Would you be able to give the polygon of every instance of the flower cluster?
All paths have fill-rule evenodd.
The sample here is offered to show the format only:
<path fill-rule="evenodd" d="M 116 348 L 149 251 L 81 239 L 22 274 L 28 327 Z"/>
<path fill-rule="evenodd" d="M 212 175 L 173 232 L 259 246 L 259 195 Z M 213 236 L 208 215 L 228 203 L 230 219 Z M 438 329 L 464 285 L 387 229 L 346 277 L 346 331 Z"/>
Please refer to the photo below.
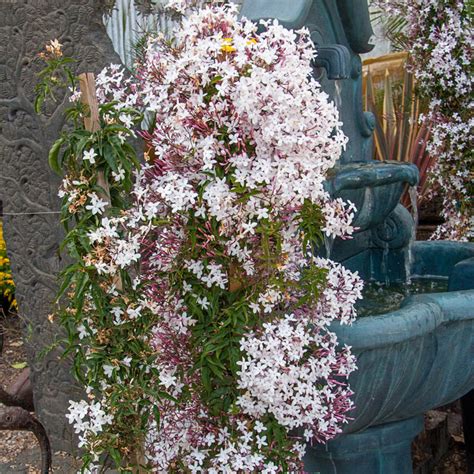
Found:
<path fill-rule="evenodd" d="M 315 51 L 307 30 L 291 31 L 270 20 L 260 26 L 238 17 L 234 6 L 212 6 L 183 17 L 172 42 L 158 35 L 148 37 L 130 79 L 115 65 L 104 70 L 97 78 L 101 123 L 112 151 L 127 146 L 112 132 L 139 135 L 144 141 L 146 162 L 136 174 L 127 205 L 118 210 L 104 194 L 103 175 L 109 178 L 110 190 L 121 189 L 121 180 L 114 182 L 120 167 L 130 172 L 119 151 L 115 165 L 103 173 L 111 158 L 103 155 L 109 148 L 93 135 L 75 149 L 82 167 L 66 177 L 62 187 L 63 209 L 91 224 L 70 234 L 80 261 L 73 307 L 67 309 L 77 334 L 82 370 L 92 403 L 71 404 L 70 416 L 93 463 L 107 450 L 128 465 L 139 462 L 159 472 L 301 472 L 306 442 L 324 442 L 340 432 L 352 405 L 347 379 L 356 366 L 349 347 L 339 348 L 331 324 L 350 324 L 355 317 L 354 302 L 361 297 L 361 279 L 336 263 L 313 256 L 324 236 L 348 238 L 352 232 L 353 204 L 331 199 L 323 186 L 328 172 L 335 165 L 346 144 L 336 108 L 311 75 Z M 136 130 L 130 109 L 140 109 L 150 126 L 147 130 Z M 146 437 L 136 427 L 146 421 Z M 82 290 L 88 277 L 93 282 Z"/>
<path fill-rule="evenodd" d="M 411 56 L 411 67 L 415 74 L 420 93 L 430 101 L 429 110 L 424 119 L 433 124 L 428 150 L 431 155 L 437 157 L 437 161 L 431 172 L 431 182 L 435 192 L 440 192 L 444 198 L 442 214 L 446 222 L 438 228 L 433 237 L 456 240 L 468 238 L 473 226 L 473 207 L 472 203 L 474 175 L 474 160 L 472 152 L 472 136 L 474 124 L 472 99 L 474 80 L 472 74 L 473 19 L 470 2 L 465 0 L 378 0 L 377 5 L 391 14 L 402 16 L 407 20 L 406 34 Z"/>
<path fill-rule="evenodd" d="M 339 423 L 345 420 L 344 414 L 352 407 L 349 397 L 351 393 L 344 385 L 340 386 L 335 378 L 339 376 L 345 377 L 355 369 L 355 363 L 348 349 L 336 354 L 337 341 L 333 333 L 325 333 L 318 328 L 308 326 L 306 319 L 292 314 L 271 323 L 265 323 L 260 334 L 251 333 L 241 340 L 240 347 L 245 357 L 237 363 L 240 367 L 238 388 L 244 391 L 237 401 L 243 412 L 258 420 L 270 413 L 279 424 L 289 430 L 303 427 L 306 441 L 317 439 L 321 441 L 331 438 L 339 432 Z M 327 383 L 323 386 L 318 386 L 321 380 Z"/>
<path fill-rule="evenodd" d="M 43 52 L 39 53 L 39 57 L 45 60 L 54 59 L 58 59 L 63 57 L 62 44 L 60 44 L 58 40 L 54 39 L 55 40 L 51 40 L 45 47 L 45 49 Z"/>
<path fill-rule="evenodd" d="M 79 402 L 70 402 L 69 412 L 66 416 L 74 428 L 76 434 L 79 434 L 79 446 L 80 448 L 88 444 L 90 441 L 91 436 L 95 436 L 103 431 L 104 425 L 108 425 L 113 421 L 113 417 L 109 414 L 107 414 L 102 405 L 101 402 L 95 402 L 89 403 L 83 400 Z M 98 457 L 94 460 L 97 461 Z"/>
<path fill-rule="evenodd" d="M 0 219 L 0 311 L 7 313 L 17 309 L 17 303 L 15 297 L 15 285 L 12 276 L 9 259 L 6 252 L 6 245 L 3 236 L 3 224 Z"/>
<path fill-rule="evenodd" d="M 107 69 L 98 78 L 100 100 L 121 100 L 154 117 L 152 129 L 140 132 L 145 142 L 147 164 L 142 167 L 133 189 L 134 205 L 121 218 L 129 237 L 117 238 L 109 218 L 102 219 L 102 226 L 89 235 L 91 244 L 105 246 L 105 271 L 113 272 L 139 258 L 141 302 L 155 315 L 150 341 L 155 354 L 160 388 L 170 396 L 156 399 L 160 420 L 151 417 L 146 442 L 146 457 L 155 469 L 198 472 L 245 471 L 276 472 L 300 470 L 305 441 L 326 441 L 339 432 L 352 405 L 346 379 L 356 366 L 349 348 L 337 351 L 337 339 L 328 326 L 333 322 L 351 323 L 355 315 L 353 304 L 360 295 L 361 283 L 357 276 L 330 262 L 309 257 L 310 250 L 319 243 L 322 235 L 347 237 L 352 231 L 353 204 L 332 200 L 324 188 L 326 173 L 334 166 L 346 143 L 335 107 L 311 75 L 311 61 L 315 53 L 307 31 L 291 32 L 275 22 L 264 22 L 265 32 L 257 33 L 257 25 L 245 20 L 238 21 L 234 7 L 202 8 L 183 20 L 172 43 L 159 36 L 148 38 L 134 78 L 122 82 L 119 69 Z M 130 255 L 122 265 L 118 259 L 123 255 Z M 295 428 L 304 430 L 301 435 L 293 434 Z"/>

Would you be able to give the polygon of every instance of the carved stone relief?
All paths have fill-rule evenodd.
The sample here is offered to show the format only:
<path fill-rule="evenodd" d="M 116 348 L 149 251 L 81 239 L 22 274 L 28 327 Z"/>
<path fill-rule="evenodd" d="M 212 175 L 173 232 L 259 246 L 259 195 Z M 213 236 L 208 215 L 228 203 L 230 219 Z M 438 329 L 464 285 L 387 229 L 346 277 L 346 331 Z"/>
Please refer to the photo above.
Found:
<path fill-rule="evenodd" d="M 3 203 L 5 236 L 16 284 L 21 317 L 25 320 L 25 334 L 28 339 L 28 353 L 34 387 L 34 396 L 37 413 L 47 430 L 55 449 L 73 450 L 72 435 L 64 416 L 70 399 L 79 396 L 80 392 L 72 379 L 67 361 L 60 360 L 61 350 L 56 350 L 41 358 L 39 353 L 52 342 L 59 333 L 59 327 L 47 319 L 56 290 L 57 274 L 63 264 L 58 255 L 58 246 L 63 236 L 58 214 L 31 214 L 7 216 L 12 213 L 44 213 L 59 210 L 59 201 L 56 197 L 59 181 L 49 169 L 47 161 L 48 149 L 64 125 L 62 114 L 65 103 L 64 97 L 58 97 L 57 104 L 49 104 L 41 117 L 34 113 L 34 88 L 37 81 L 36 74 L 42 67 L 37 55 L 49 40 L 56 38 L 64 45 L 65 54 L 79 60 L 75 67 L 78 72 L 90 71 L 97 72 L 109 62 L 119 63 L 102 23 L 101 2 L 96 0 L 0 0 L 0 199 Z"/>

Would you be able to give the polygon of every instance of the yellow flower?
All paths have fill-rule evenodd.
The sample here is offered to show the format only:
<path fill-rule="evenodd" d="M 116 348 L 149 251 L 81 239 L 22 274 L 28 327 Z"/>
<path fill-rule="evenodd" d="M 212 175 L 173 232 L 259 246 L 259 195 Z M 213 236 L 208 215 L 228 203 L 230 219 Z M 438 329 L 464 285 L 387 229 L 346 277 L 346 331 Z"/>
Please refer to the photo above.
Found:
<path fill-rule="evenodd" d="M 232 52 L 236 51 L 236 49 L 233 45 L 233 39 L 231 38 L 224 38 L 221 47 L 221 51 L 228 53 L 232 53 Z"/>
<path fill-rule="evenodd" d="M 10 262 L 6 254 L 6 247 L 5 242 L 3 236 L 3 232 L 2 223 L 0 220 L 0 298 L 3 298 L 7 302 L 9 307 L 4 309 L 8 311 L 17 310 L 17 303 L 14 296 L 15 289 L 15 285 L 11 275 Z"/>

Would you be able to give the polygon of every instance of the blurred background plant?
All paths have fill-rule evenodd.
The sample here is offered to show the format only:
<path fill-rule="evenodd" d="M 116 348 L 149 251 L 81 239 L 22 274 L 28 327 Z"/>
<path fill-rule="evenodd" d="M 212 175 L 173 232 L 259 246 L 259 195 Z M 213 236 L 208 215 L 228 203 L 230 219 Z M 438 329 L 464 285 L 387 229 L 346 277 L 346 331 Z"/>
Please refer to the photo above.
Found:
<path fill-rule="evenodd" d="M 413 75 L 407 68 L 408 53 L 404 52 L 397 52 L 390 54 L 365 60 L 363 66 L 363 92 L 365 104 L 365 109 L 373 113 L 375 118 L 374 145 L 374 159 L 384 161 L 401 161 L 415 164 L 420 172 L 420 181 L 418 187 L 417 200 L 418 206 L 425 200 L 428 194 L 428 173 L 434 163 L 434 157 L 427 152 L 427 145 L 430 139 L 431 127 L 428 121 L 420 121 L 420 115 L 426 112 L 428 107 L 427 101 L 419 98 L 416 93 L 415 80 Z M 403 204 L 409 209 L 411 202 L 407 188 L 401 199 Z"/>
<path fill-rule="evenodd" d="M 406 33 L 408 22 L 405 16 L 391 12 L 387 15 L 387 10 L 381 7 L 380 0 L 369 0 L 372 24 L 379 25 L 383 31 L 386 39 L 390 41 L 390 50 L 396 52 L 405 52 L 409 50 L 409 42 Z"/>
<path fill-rule="evenodd" d="M 6 251 L 6 245 L 3 236 L 3 229 L 2 222 L 0 219 L 0 312 L 6 315 L 12 312 L 17 312 L 17 303 L 15 297 L 15 287 L 11 272 L 10 263 Z"/>
<path fill-rule="evenodd" d="M 474 79 L 472 68 L 474 56 L 473 42 L 474 20 L 472 0 L 370 0 L 373 22 L 384 30 L 384 34 L 394 51 L 405 50 L 409 52 L 407 68 L 416 78 L 416 93 L 427 101 L 427 109 L 423 119 L 430 125 L 430 135 L 427 145 L 428 153 L 436 156 L 436 161 L 429 171 L 430 198 L 441 198 L 440 215 L 443 221 L 430 238 L 467 241 L 474 239 L 474 154 L 472 150 L 472 137 L 474 129 L 474 116 L 472 112 Z"/>

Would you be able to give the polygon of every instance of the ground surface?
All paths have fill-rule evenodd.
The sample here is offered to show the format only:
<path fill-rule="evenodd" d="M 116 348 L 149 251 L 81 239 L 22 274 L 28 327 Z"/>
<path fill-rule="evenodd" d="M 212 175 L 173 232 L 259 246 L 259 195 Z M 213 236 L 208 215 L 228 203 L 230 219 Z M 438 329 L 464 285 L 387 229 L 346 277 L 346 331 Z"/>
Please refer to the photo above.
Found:
<path fill-rule="evenodd" d="M 32 433 L 23 431 L 0 431 L 0 474 L 20 473 L 25 474 L 39 474 L 41 458 L 37 440 Z M 26 362 L 26 354 L 21 335 L 21 323 L 18 317 L 11 317 L 4 319 L 0 315 L 0 322 L 3 326 L 4 338 L 3 352 L 0 356 L 0 383 L 5 389 L 22 370 L 23 366 Z M 77 472 L 74 461 L 63 453 L 53 453 L 53 473 L 64 474 L 72 474 Z"/>
<path fill-rule="evenodd" d="M 9 318 L 2 321 L 4 325 L 4 347 L 3 352 L 0 356 L 0 380 L 4 389 L 21 372 L 21 368 L 14 368 L 15 364 L 22 365 L 26 363 L 26 356 L 20 333 L 20 326 L 18 318 Z M 28 432 L 6 431 L 0 431 L 0 472 L 3 474 L 5 468 L 4 464 L 14 459 L 17 454 L 36 444 L 36 439 L 33 434 Z"/>
<path fill-rule="evenodd" d="M 464 449 L 464 441 L 460 427 L 459 411 L 455 406 L 443 408 L 443 412 L 447 413 L 448 427 L 448 439 L 444 441 L 449 443 L 448 453 L 440 459 L 434 467 L 425 468 L 426 462 L 430 455 L 426 449 L 426 440 L 422 438 L 415 443 L 413 448 L 414 474 L 466 474 L 467 470 Z M 0 474 L 40 474 L 40 453 L 37 441 L 33 434 L 28 432 L 6 431 L 0 431 Z M 0 356 L 0 382 L 4 388 L 21 372 L 23 364 L 27 361 L 21 334 L 21 323 L 17 317 L 10 317 L 9 319 L 0 321 L 4 323 L 4 347 L 3 352 Z M 78 463 L 63 453 L 53 453 L 53 474 L 72 474 L 77 472 Z M 427 417 L 427 425 L 434 422 Z"/>
<path fill-rule="evenodd" d="M 467 474 L 466 456 L 464 445 L 464 439 L 462 431 L 462 418 L 459 403 L 453 403 L 453 404 L 430 411 L 425 416 L 425 429 L 415 440 L 412 446 L 412 453 L 414 470 L 412 474 Z"/>

